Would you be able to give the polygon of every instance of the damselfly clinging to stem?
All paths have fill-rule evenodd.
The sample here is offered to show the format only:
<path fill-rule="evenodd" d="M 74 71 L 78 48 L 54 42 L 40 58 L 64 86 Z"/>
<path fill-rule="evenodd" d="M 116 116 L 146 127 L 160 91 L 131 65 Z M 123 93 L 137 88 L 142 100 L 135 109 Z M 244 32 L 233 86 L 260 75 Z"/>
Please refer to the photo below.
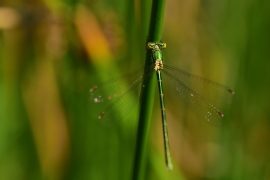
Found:
<path fill-rule="evenodd" d="M 140 70 L 122 77 L 115 79 L 109 81 L 100 86 L 95 86 L 90 89 L 90 97 L 93 102 L 100 103 L 112 101 L 99 115 L 98 118 L 107 123 L 121 119 L 129 112 L 139 99 L 141 87 L 145 87 L 143 83 L 155 72 L 157 77 L 159 93 L 161 114 L 162 118 L 163 133 L 165 154 L 166 166 L 170 171 L 173 167 L 169 147 L 169 142 L 166 117 L 162 79 L 162 73 L 164 73 L 172 82 L 177 93 L 184 101 L 189 108 L 197 115 L 209 123 L 216 126 L 222 126 L 224 115 L 219 109 L 212 104 L 212 102 L 220 102 L 230 104 L 232 100 L 233 90 L 227 87 L 213 81 L 194 75 L 188 73 L 180 69 L 163 64 L 163 55 L 161 51 L 162 49 L 166 48 L 166 43 L 162 42 L 148 42 L 147 45 L 148 50 L 151 50 L 151 57 L 153 61 L 153 64 Z"/>

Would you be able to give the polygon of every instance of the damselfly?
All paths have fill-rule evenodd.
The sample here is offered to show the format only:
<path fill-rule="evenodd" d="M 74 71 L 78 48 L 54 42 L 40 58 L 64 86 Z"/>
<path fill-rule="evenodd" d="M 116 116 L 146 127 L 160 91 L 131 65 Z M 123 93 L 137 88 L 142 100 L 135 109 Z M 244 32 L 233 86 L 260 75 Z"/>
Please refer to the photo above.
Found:
<path fill-rule="evenodd" d="M 147 47 L 151 52 L 151 57 L 153 61 L 153 64 L 140 70 L 122 77 L 115 79 L 109 81 L 100 86 L 95 86 L 90 89 L 90 98 L 95 103 L 101 103 L 109 101 L 113 101 L 99 114 L 98 118 L 109 123 L 123 118 L 134 106 L 139 99 L 141 87 L 145 87 L 143 83 L 155 72 L 157 77 L 160 101 L 160 106 L 162 118 L 163 132 L 166 164 L 168 169 L 173 169 L 169 147 L 168 132 L 167 127 L 165 106 L 164 99 L 162 79 L 162 73 L 168 76 L 172 83 L 177 93 L 194 113 L 209 123 L 216 126 L 222 126 L 223 124 L 224 115 L 217 107 L 212 104 L 212 102 L 219 102 L 229 104 L 231 103 L 234 91 L 228 87 L 207 79 L 194 75 L 188 73 L 180 69 L 163 64 L 163 58 L 162 49 L 166 48 L 166 43 L 162 42 L 148 42 Z"/>

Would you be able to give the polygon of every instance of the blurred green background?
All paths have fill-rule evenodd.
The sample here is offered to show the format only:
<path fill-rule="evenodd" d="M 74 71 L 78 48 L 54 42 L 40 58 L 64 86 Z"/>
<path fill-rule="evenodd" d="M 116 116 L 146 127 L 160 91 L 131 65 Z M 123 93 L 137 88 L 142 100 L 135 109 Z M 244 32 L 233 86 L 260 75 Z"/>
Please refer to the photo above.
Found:
<path fill-rule="evenodd" d="M 102 0 L 96 1 L 76 0 L 30 0 L 26 1 L 2 0 L 0 6 L 0 180 L 44 179 L 57 180 L 62 179 L 125 180 L 131 178 L 138 116 L 136 108 L 122 121 L 104 129 L 96 119 L 96 114 L 102 110 L 89 101 L 88 92 L 92 86 L 109 79 L 143 67 L 145 56 L 145 45 L 151 8 L 151 1 L 116 1 Z M 164 158 L 160 111 L 157 94 L 153 113 L 149 155 L 145 179 L 157 180 L 170 179 L 243 179 L 248 180 L 261 179 L 270 179 L 270 13 L 270 1 L 262 0 L 232 0 L 220 1 L 172 0 L 167 2 L 163 30 L 163 39 L 168 45 L 164 51 L 165 63 L 182 69 L 186 71 L 227 85 L 235 90 L 237 99 L 231 106 L 218 105 L 225 114 L 225 125 L 219 129 L 202 121 L 179 101 L 175 99 L 173 86 L 164 78 L 169 133 L 174 169 L 171 173 L 166 170 Z"/>

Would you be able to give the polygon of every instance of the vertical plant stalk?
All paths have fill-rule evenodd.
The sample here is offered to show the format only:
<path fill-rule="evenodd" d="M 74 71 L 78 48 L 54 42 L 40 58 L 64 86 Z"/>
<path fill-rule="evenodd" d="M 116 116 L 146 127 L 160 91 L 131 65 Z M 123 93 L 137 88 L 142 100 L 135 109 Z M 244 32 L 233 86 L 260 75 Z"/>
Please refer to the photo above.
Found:
<path fill-rule="evenodd" d="M 155 87 L 156 83 L 154 74 L 146 81 L 148 82 L 143 82 L 144 87 L 142 87 L 141 94 L 141 102 L 140 109 L 139 122 L 137 132 L 137 139 L 136 146 L 134 163 L 133 172 L 133 180 L 140 180 L 144 179 L 147 160 L 148 146 L 149 132 L 150 128 L 154 97 Z M 152 8 L 147 42 L 159 42 L 161 39 L 163 22 L 165 7 L 166 0 L 153 0 L 152 4 Z M 153 63 L 150 54 L 149 50 L 146 51 L 145 67 Z"/>

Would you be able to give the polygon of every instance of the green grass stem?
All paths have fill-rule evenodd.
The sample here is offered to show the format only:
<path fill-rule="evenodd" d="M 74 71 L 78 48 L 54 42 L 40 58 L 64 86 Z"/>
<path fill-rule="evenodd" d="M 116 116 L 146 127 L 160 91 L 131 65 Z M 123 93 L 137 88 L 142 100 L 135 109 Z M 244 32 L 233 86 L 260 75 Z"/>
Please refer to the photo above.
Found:
<path fill-rule="evenodd" d="M 136 146 L 134 163 L 133 172 L 133 180 L 140 180 L 144 179 L 145 175 L 146 164 L 148 147 L 149 132 L 150 128 L 153 105 L 155 88 L 156 83 L 155 76 L 152 75 L 147 82 L 142 82 L 145 86 L 141 92 L 141 102 L 138 128 L 137 131 L 137 139 Z M 153 0 L 152 4 L 152 8 L 147 42 L 156 42 L 161 40 L 163 21 L 166 0 Z M 153 63 L 151 57 L 147 51 L 146 53 L 145 66 L 149 65 L 149 64 Z"/>

